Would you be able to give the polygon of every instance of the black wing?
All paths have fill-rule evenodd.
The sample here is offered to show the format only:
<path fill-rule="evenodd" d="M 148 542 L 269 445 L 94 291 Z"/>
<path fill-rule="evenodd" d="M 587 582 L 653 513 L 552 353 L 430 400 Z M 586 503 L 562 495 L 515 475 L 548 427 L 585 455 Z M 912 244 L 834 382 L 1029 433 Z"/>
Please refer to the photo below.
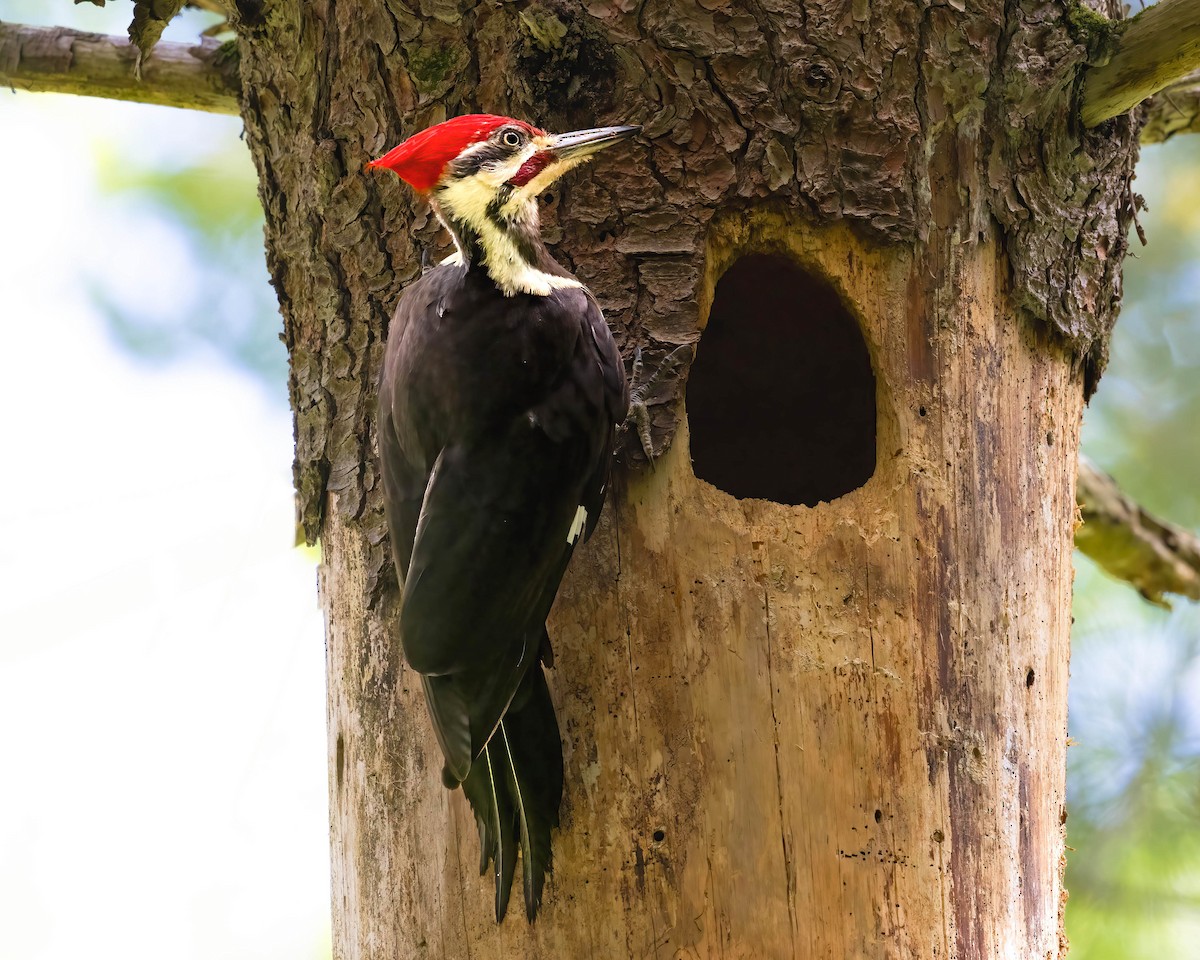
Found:
<path fill-rule="evenodd" d="M 436 270 L 411 287 L 398 309 L 381 390 L 380 444 L 389 522 L 403 593 L 400 634 L 411 666 L 430 677 L 425 689 L 450 776 L 461 782 L 500 721 L 527 670 L 538 660 L 548 613 L 575 542 L 593 529 L 604 498 L 615 425 L 624 415 L 627 401 L 623 367 L 599 309 L 585 290 L 564 290 L 549 298 L 505 299 L 506 316 L 488 315 L 495 305 L 446 288 L 455 275 Z"/>
<path fill-rule="evenodd" d="M 444 691 L 448 702 L 430 704 L 451 771 L 460 781 L 492 733 L 528 667 L 537 660 L 546 617 L 573 544 L 568 537 L 583 491 L 584 470 L 579 462 L 582 444 L 555 444 L 526 419 L 496 439 L 446 448 L 438 459 L 424 499 L 403 591 L 400 630 L 406 656 L 415 670 L 436 677 L 453 677 L 454 693 L 447 684 L 433 684 L 434 700 Z"/>

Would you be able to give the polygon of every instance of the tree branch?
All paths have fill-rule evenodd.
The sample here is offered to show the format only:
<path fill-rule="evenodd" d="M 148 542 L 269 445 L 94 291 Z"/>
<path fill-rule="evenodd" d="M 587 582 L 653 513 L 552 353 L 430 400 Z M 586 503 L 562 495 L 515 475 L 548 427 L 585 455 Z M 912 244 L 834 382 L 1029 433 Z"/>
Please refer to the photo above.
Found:
<path fill-rule="evenodd" d="M 1178 594 L 1200 601 L 1200 537 L 1186 529 L 1155 518 L 1120 490 L 1113 479 L 1100 471 L 1085 458 L 1080 457 L 1077 496 L 1083 521 L 1075 534 L 1075 545 L 1111 575 L 1134 586 L 1145 599 L 1160 606 L 1169 606 L 1162 596 L 1166 593 Z"/>
<path fill-rule="evenodd" d="M 1143 144 L 1161 143 L 1180 133 L 1200 133 L 1200 74 L 1195 74 L 1176 84 L 1169 86 L 1146 101 L 1146 119 L 1140 134 L 1140 139 Z"/>
<path fill-rule="evenodd" d="M 1161 0 L 1120 27 L 1115 40 L 1115 51 L 1106 63 L 1092 67 L 1084 79 L 1082 119 L 1086 127 L 1093 127 L 1104 121 L 1127 111 L 1154 94 L 1200 68 L 1200 0 Z"/>
<path fill-rule="evenodd" d="M 236 53 L 231 47 L 208 39 L 198 44 L 160 43 L 143 62 L 140 81 L 133 75 L 138 53 L 137 47 L 123 39 L 59 28 L 43 28 L 0 23 L 0 84 L 28 91 L 68 93 L 194 109 L 216 113 L 235 114 L 239 112 L 240 83 Z"/>

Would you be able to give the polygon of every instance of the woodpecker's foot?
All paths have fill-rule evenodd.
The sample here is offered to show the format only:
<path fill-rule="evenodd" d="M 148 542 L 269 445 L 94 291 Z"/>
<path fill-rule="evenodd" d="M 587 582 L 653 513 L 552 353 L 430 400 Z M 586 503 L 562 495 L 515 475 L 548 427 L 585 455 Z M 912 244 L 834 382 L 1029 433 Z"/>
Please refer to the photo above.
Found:
<path fill-rule="evenodd" d="M 666 402 L 671 399 L 671 390 L 678 381 L 678 373 L 693 357 L 695 345 L 685 344 L 675 348 L 649 373 L 645 371 L 641 346 L 636 346 L 630 380 L 630 398 L 629 413 L 621 430 L 635 430 L 643 452 L 652 467 L 662 450 L 655 450 L 651 430 L 650 406 Z"/>
<path fill-rule="evenodd" d="M 655 459 L 650 428 L 649 408 L 645 400 L 648 384 L 645 379 L 642 350 L 639 345 L 635 350 L 633 365 L 631 373 L 631 382 L 629 410 L 624 427 L 627 429 L 631 427 L 636 430 L 643 452 L 652 467 Z"/>

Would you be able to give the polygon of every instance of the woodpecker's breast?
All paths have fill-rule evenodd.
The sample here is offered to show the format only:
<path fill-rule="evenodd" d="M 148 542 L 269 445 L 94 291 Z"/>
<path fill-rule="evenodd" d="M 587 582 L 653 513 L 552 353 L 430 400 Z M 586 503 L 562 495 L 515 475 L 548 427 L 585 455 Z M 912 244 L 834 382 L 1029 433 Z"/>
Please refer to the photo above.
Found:
<path fill-rule="evenodd" d="M 433 448 L 503 428 L 518 416 L 534 424 L 547 397 L 569 387 L 576 411 L 566 411 L 570 419 L 592 420 L 604 410 L 603 384 L 574 383 L 578 378 L 593 379 L 601 360 L 588 325 L 589 295 L 581 288 L 560 289 L 547 296 L 504 296 L 482 270 L 447 264 L 429 272 L 403 294 L 389 339 L 383 387 L 394 392 L 391 403 L 403 447 Z"/>

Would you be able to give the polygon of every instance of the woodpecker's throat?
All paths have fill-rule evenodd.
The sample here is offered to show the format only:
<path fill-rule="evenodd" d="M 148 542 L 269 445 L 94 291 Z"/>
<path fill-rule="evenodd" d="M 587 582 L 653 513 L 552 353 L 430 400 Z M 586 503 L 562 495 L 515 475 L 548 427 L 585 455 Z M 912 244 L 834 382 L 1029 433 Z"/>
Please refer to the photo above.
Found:
<path fill-rule="evenodd" d="M 541 239 L 537 197 L 512 197 L 516 189 L 505 185 L 494 194 L 472 179 L 451 182 L 439 188 L 432 200 L 435 211 L 454 239 L 457 252 L 449 261 L 484 268 L 492 280 L 507 297 L 522 293 L 541 296 L 549 295 L 554 289 L 581 286 L 580 282 L 571 276 L 552 258 Z"/>
<path fill-rule="evenodd" d="M 487 144 L 458 158 L 449 177 L 443 179 L 431 198 L 436 213 L 453 236 L 460 259 L 466 266 L 481 265 L 506 297 L 522 293 L 544 296 L 559 288 L 581 286 L 550 255 L 541 239 L 537 195 L 566 170 L 569 164 L 541 161 L 537 145 L 532 143 L 523 150 L 498 163 L 491 162 Z"/>

